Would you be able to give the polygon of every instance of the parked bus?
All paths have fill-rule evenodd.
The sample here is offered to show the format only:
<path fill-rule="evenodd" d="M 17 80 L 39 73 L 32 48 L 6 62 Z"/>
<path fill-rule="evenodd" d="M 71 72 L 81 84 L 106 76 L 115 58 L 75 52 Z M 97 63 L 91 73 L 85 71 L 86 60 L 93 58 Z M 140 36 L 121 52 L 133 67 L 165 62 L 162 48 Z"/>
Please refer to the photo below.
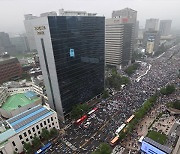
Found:
<path fill-rule="evenodd" d="M 87 119 L 87 115 L 85 115 L 83 116 L 75 122 L 75 123 L 79 125 L 80 124 Z"/>
<path fill-rule="evenodd" d="M 95 112 L 98 108 L 97 107 L 95 108 L 89 112 L 88 111 L 88 115 L 90 115 Z"/>
<path fill-rule="evenodd" d="M 130 118 L 126 120 L 126 123 L 129 123 L 135 116 L 136 115 L 132 115 L 131 117 L 130 115 Z"/>
<path fill-rule="evenodd" d="M 126 124 L 123 123 L 116 131 L 115 134 L 118 135 L 119 135 L 119 133 L 123 130 L 126 125 Z"/>
<path fill-rule="evenodd" d="M 42 147 L 36 152 L 34 153 L 37 154 L 44 154 L 48 149 L 52 147 L 52 146 L 51 142 L 49 142 Z"/>
<path fill-rule="evenodd" d="M 118 142 L 119 140 L 119 136 L 117 136 L 111 140 L 110 143 L 111 146 L 115 146 Z"/>

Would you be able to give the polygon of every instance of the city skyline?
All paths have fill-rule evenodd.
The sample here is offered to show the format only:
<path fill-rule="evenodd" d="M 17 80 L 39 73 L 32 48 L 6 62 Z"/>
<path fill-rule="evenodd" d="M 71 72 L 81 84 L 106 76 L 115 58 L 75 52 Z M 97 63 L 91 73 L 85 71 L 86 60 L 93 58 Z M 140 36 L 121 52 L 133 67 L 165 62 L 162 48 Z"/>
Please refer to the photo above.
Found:
<path fill-rule="evenodd" d="M 6 0 L 0 0 L 0 12 L 2 15 L 5 11 L 7 16 L 1 16 L 1 22 L 3 23 L 0 27 L 0 31 L 4 31 L 10 33 L 20 33 L 25 32 L 24 27 L 23 21 L 24 19 L 24 14 L 31 14 L 39 16 L 39 14 L 43 13 L 44 12 L 54 11 L 58 12 L 59 9 L 63 8 L 66 10 L 84 11 L 98 13 L 98 15 L 102 16 L 103 14 L 106 18 L 110 18 L 113 10 L 120 10 L 127 7 L 137 10 L 138 14 L 137 18 L 140 22 L 140 28 L 144 28 L 146 19 L 151 18 L 157 18 L 161 20 L 168 19 L 173 20 L 172 25 L 172 29 L 177 29 L 180 25 L 180 20 L 178 20 L 178 6 L 180 5 L 180 1 L 176 0 L 173 0 L 173 4 L 170 0 L 163 1 L 161 0 L 153 1 L 153 3 L 149 0 L 144 1 L 140 0 L 126 0 L 128 1 L 122 0 L 104 1 L 100 0 L 96 1 L 93 0 L 89 1 L 77 0 L 71 1 L 73 0 L 62 1 L 60 2 L 56 0 L 51 1 L 47 1 L 44 4 L 42 0 L 34 1 L 35 0 L 30 1 L 26 1 L 26 3 L 25 3 L 21 0 L 13 0 L 15 1 L 10 0 L 4 1 Z M 8 11 L 11 13 L 6 12 L 7 9 L 7 8 L 12 11 Z M 102 7 L 97 7 L 97 6 L 101 6 Z M 18 7 L 13 7 L 16 6 Z M 153 12 L 152 10 L 153 7 Z M 12 17 L 13 14 L 13 19 Z"/>

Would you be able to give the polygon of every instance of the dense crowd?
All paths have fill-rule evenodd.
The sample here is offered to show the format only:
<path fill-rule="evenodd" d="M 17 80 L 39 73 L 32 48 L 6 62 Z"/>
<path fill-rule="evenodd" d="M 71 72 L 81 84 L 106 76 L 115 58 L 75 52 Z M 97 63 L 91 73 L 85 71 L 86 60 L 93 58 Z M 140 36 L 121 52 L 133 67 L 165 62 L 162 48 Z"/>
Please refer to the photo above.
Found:
<path fill-rule="evenodd" d="M 138 73 L 137 73 L 131 77 L 131 84 L 126 86 L 120 91 L 116 92 L 114 96 L 102 101 L 101 103 L 97 104 L 98 110 L 92 115 L 83 123 L 79 126 L 73 125 L 66 130 L 66 134 L 65 139 L 72 143 L 76 147 L 83 151 L 83 153 L 90 153 L 98 147 L 101 142 L 105 142 L 109 143 L 110 140 L 115 136 L 115 132 L 120 125 L 126 121 L 136 110 L 142 106 L 143 102 L 163 87 L 168 84 L 174 84 L 178 88 L 180 84 L 177 76 L 177 71 L 180 65 L 180 52 L 179 50 L 180 46 L 175 46 L 160 57 L 154 59 L 150 58 L 147 58 L 145 63 L 141 63 L 141 68 Z M 172 101 L 178 98 L 176 91 L 175 93 L 167 97 L 163 96 L 158 99 L 159 102 L 165 102 Z M 150 65 L 152 66 L 147 73 L 137 82 L 136 78 L 146 72 Z M 87 121 L 91 123 L 88 128 L 84 128 L 84 125 Z"/>

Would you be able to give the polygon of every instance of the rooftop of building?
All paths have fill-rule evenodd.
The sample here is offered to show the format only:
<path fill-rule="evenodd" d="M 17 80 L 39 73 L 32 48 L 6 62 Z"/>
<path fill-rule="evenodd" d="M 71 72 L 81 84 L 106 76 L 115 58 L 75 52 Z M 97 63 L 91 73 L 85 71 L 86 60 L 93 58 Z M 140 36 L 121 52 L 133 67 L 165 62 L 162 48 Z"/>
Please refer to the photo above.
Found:
<path fill-rule="evenodd" d="M 19 62 L 17 61 L 19 60 L 15 57 L 13 57 L 6 53 L 5 53 L 1 55 L 0 56 L 0 64 L 4 64 L 8 62 L 15 61 Z"/>
<path fill-rule="evenodd" d="M 0 133 L 0 146 L 5 142 L 11 137 L 16 134 L 31 126 L 45 118 L 54 113 L 55 111 L 45 106 L 39 105 L 37 106 L 36 106 L 15 116 L 11 118 L 4 122 L 8 125 L 9 128 L 6 128 L 6 130 Z"/>
<path fill-rule="evenodd" d="M 95 16 L 98 14 L 96 13 L 91 13 L 84 11 L 78 11 L 66 10 L 66 11 L 63 9 L 59 9 L 59 15 L 54 11 L 41 13 L 40 16 L 34 16 L 31 14 L 26 14 L 24 15 L 25 19 L 25 20 L 29 20 L 41 17 L 52 16 Z"/>
<path fill-rule="evenodd" d="M 8 97 L 5 103 L 4 102 L 1 108 L 7 111 L 10 111 L 16 109 L 20 107 L 22 107 L 29 104 L 33 103 L 41 98 L 37 97 L 34 97 L 35 94 L 33 93 L 35 92 L 28 92 L 26 93 L 21 93 L 15 94 L 11 96 Z M 33 97 L 31 97 L 32 95 Z"/>
<path fill-rule="evenodd" d="M 121 11 L 128 11 L 137 12 L 137 11 L 127 7 L 128 8 L 126 8 L 119 10 L 115 10 L 112 12 Z"/>
<path fill-rule="evenodd" d="M 172 149 L 169 148 L 169 147 L 162 145 L 147 137 L 146 137 L 142 140 L 150 144 L 163 151 L 167 153 L 168 154 L 170 154 L 172 150 Z"/>
<path fill-rule="evenodd" d="M 7 121 L 11 127 L 15 130 L 16 133 L 18 133 L 23 130 L 33 125 L 39 121 L 40 121 L 45 118 L 54 113 L 55 112 L 51 109 L 41 105 L 37 105 L 39 106 L 36 106 L 22 113 L 17 115 L 12 118 L 8 119 Z"/>

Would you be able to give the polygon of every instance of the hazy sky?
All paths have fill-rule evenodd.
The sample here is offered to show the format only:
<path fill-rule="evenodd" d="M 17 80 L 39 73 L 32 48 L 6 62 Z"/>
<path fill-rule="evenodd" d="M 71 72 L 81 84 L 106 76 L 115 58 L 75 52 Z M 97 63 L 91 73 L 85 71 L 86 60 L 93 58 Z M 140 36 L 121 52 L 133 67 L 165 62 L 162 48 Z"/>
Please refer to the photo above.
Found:
<path fill-rule="evenodd" d="M 180 28 L 180 0 L 0 0 L 0 32 L 2 31 L 16 33 L 20 33 L 25 31 L 23 22 L 24 18 L 24 14 L 31 14 L 39 16 L 40 13 L 51 11 L 56 11 L 57 13 L 60 8 L 64 8 L 64 10 L 72 10 L 92 12 L 98 13 L 98 15 L 103 15 L 107 18 L 111 17 L 112 10 L 119 10 L 128 7 L 138 11 L 138 19 L 140 22 L 140 27 L 144 27 L 145 21 L 148 18 L 171 19 L 173 20 L 172 27 L 178 29 L 176 28 Z"/>

